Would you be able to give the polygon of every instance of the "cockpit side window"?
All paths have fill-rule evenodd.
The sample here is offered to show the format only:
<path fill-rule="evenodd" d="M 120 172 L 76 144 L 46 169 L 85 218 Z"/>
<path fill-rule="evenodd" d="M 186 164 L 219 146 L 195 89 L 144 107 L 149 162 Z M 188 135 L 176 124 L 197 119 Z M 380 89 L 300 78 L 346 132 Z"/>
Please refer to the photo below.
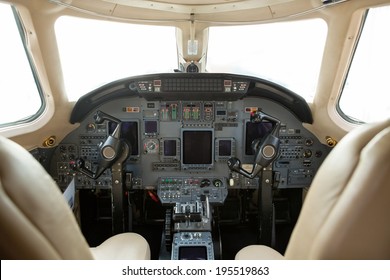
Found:
<path fill-rule="evenodd" d="M 390 92 L 388 80 L 389 80 L 390 62 L 390 34 L 389 30 L 390 22 L 390 6 L 383 6 L 385 7 L 372 8 L 367 11 L 361 30 L 360 37 L 356 45 L 354 54 L 349 71 L 345 80 L 342 93 L 339 98 L 338 109 L 340 115 L 350 122 L 360 123 L 361 122 L 372 122 L 382 120 L 390 117 Z"/>
<path fill-rule="evenodd" d="M 16 9 L 12 5 L 0 3 L 0 36 L 1 40 L 0 49 L 0 118 L 0 128 L 11 126 L 32 121 L 38 117 L 43 112 L 45 104 L 41 88 L 36 73 L 34 65 L 27 46 L 28 44 L 26 34 Z"/>

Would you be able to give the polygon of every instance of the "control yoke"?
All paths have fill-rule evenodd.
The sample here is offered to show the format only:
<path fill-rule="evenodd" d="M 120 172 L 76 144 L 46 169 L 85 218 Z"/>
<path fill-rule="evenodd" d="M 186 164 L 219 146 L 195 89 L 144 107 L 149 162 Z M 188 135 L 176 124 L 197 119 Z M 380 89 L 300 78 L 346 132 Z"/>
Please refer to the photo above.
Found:
<path fill-rule="evenodd" d="M 114 131 L 109 135 L 105 141 L 100 143 L 98 147 L 99 150 L 98 165 L 95 172 L 93 172 L 85 167 L 85 162 L 82 158 L 77 159 L 76 164 L 78 170 L 89 177 L 93 179 L 97 179 L 106 169 L 111 167 L 115 162 L 122 154 L 124 152 L 130 150 L 125 147 L 126 145 L 123 140 L 120 139 L 121 133 L 121 122 L 120 120 L 101 111 L 97 111 L 94 118 L 96 124 L 101 124 L 105 121 L 110 121 L 117 124 Z"/>
<path fill-rule="evenodd" d="M 242 168 L 241 161 L 237 158 L 233 157 L 229 159 L 227 163 L 230 170 L 238 173 L 246 177 L 253 179 L 262 169 L 266 167 L 273 162 L 277 155 L 279 150 L 279 145 L 280 141 L 279 138 L 280 121 L 277 119 L 261 111 L 251 112 L 250 121 L 253 123 L 259 123 L 265 120 L 270 121 L 273 125 L 273 129 L 263 140 L 257 139 L 252 142 L 252 147 L 255 152 L 255 157 L 254 164 L 250 173 Z"/>

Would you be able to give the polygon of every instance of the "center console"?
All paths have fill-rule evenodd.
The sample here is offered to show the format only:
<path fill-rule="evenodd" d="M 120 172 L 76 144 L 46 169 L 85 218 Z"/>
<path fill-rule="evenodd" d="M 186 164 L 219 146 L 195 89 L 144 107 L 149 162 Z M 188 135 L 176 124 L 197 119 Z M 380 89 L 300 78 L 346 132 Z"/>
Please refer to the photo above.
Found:
<path fill-rule="evenodd" d="M 212 216 L 211 214 L 213 205 L 220 205 L 224 203 L 228 193 L 227 182 L 226 178 L 214 177 L 163 177 L 159 179 L 157 191 L 158 196 L 161 202 L 165 206 L 173 206 L 172 216 L 168 217 L 168 226 L 171 227 L 173 232 L 169 233 L 165 230 L 165 234 L 171 234 L 172 238 L 171 259 L 175 260 L 182 259 L 193 260 L 214 259 L 214 249 L 212 235 Z"/>

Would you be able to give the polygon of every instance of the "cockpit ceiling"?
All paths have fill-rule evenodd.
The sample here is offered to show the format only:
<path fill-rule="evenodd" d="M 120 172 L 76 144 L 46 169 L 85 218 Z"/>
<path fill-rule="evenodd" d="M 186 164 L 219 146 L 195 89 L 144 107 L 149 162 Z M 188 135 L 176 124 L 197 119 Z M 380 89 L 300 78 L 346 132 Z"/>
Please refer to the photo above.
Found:
<path fill-rule="evenodd" d="M 142 20 L 174 21 L 183 20 L 214 22 L 239 22 L 262 21 L 276 19 L 304 13 L 324 7 L 325 5 L 341 3 L 350 0 L 313 0 L 309 1 L 305 0 L 214 0 L 157 0 L 153 1 L 135 0 L 92 0 L 88 1 L 80 0 L 49 0 L 49 2 L 77 10 L 89 13 L 124 19 L 132 19 L 137 20 L 142 12 Z"/>
<path fill-rule="evenodd" d="M 227 4 L 239 4 L 243 2 L 250 2 L 252 1 L 242 0 L 156 0 L 155 2 L 159 2 L 171 4 L 192 5 L 208 5 Z M 265 2 L 269 3 L 278 2 L 283 2 L 294 1 L 292 0 L 264 0 L 262 1 L 256 1 L 259 2 Z M 144 1 L 147 2 L 152 2 L 154 1 Z M 128 1 L 126 2 L 130 2 L 132 1 Z M 120 0 L 118 0 L 119 3 Z"/>
<path fill-rule="evenodd" d="M 297 1 L 298 0 L 243 0 L 239 1 L 233 0 L 211 0 L 193 1 L 177 0 L 169 1 L 171 0 L 153 1 L 144 1 L 112 0 L 101 0 L 103 1 L 113 3 L 120 5 L 158 10 L 162 10 L 179 13 L 195 13 L 199 14 L 208 13 L 229 12 L 229 11 L 253 9 L 262 8 L 275 5 L 280 4 Z"/>

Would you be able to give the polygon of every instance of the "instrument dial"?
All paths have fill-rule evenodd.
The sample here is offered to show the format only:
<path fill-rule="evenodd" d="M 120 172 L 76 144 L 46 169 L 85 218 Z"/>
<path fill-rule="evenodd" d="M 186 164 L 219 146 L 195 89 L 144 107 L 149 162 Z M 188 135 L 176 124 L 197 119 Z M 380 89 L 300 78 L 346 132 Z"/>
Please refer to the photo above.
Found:
<path fill-rule="evenodd" d="M 156 139 L 146 139 L 144 143 L 144 153 L 147 154 L 156 154 L 158 152 L 159 148 L 159 141 Z"/>
<path fill-rule="evenodd" d="M 214 179 L 213 181 L 213 185 L 218 188 L 221 187 L 223 187 L 223 182 L 219 179 Z"/>
<path fill-rule="evenodd" d="M 96 131 L 96 125 L 93 123 L 89 123 L 86 125 L 86 129 L 87 133 L 92 133 Z"/>

